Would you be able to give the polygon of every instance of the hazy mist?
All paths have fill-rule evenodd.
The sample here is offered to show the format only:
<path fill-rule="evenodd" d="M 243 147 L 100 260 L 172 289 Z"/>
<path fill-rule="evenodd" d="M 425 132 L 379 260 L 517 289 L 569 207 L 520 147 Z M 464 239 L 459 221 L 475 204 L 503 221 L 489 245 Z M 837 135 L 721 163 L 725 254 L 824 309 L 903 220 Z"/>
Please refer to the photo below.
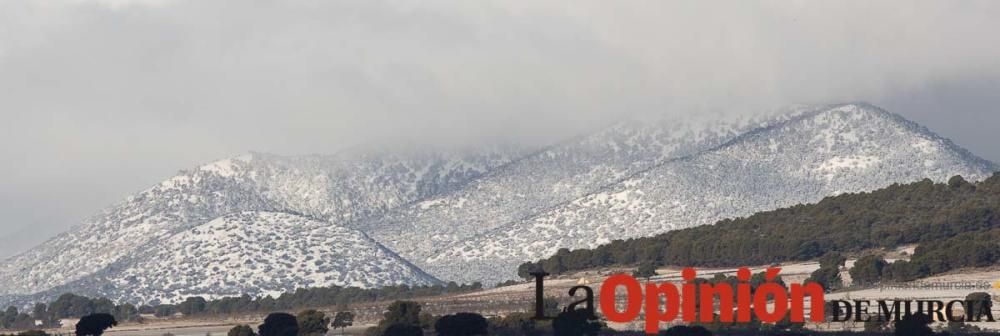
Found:
<path fill-rule="evenodd" d="M 84 1 L 48 2 L 0 1 L 0 233 L 0 257 L 42 241 L 133 192 L 148 187 L 182 169 L 253 150 L 283 154 L 331 153 L 348 146 L 379 141 L 447 145 L 504 141 L 544 143 L 631 115 L 743 114 L 788 104 L 867 101 L 917 121 L 989 160 L 1000 161 L 997 139 L 1000 99 L 1000 2 L 742 1 L 624 1 L 508 2 L 474 1 Z"/>

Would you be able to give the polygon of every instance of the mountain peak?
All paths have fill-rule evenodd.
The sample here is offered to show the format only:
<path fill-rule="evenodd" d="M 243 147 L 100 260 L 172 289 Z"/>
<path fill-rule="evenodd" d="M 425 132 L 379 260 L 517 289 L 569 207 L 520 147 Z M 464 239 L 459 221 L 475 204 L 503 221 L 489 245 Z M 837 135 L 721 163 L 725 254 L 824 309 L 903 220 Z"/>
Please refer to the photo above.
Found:
<path fill-rule="evenodd" d="M 465 280 L 486 277 L 492 280 L 505 280 L 495 276 L 503 273 L 513 278 L 512 271 L 519 263 L 552 255 L 560 248 L 589 248 L 615 239 L 636 238 L 798 204 L 816 202 L 827 196 L 878 189 L 896 183 L 913 182 L 927 178 L 942 182 L 957 174 L 978 181 L 993 174 L 993 166 L 918 125 L 870 104 L 853 103 L 823 107 L 748 130 L 722 145 L 657 164 L 568 202 L 544 209 L 522 219 L 497 226 L 448 246 L 412 256 L 418 265 L 439 277 Z M 537 249 L 524 249 L 519 246 L 533 246 Z"/>
<path fill-rule="evenodd" d="M 198 171 L 205 171 L 210 172 L 227 177 L 234 176 L 239 168 L 240 165 L 251 163 L 254 158 L 254 154 L 250 153 L 237 156 L 232 158 L 215 161 L 198 167 Z"/>
<path fill-rule="evenodd" d="M 810 203 L 838 193 L 864 191 L 927 178 L 942 182 L 957 174 L 974 181 L 990 176 L 996 167 L 917 124 L 866 102 L 791 108 L 788 113 L 726 123 L 621 123 L 533 151 L 487 148 L 476 151 L 435 151 L 430 149 L 401 152 L 356 147 L 333 155 L 285 156 L 254 152 L 201 165 L 133 196 L 42 245 L 5 261 L 0 271 L 0 294 L 47 295 L 58 289 L 139 301 L 159 298 L 178 300 L 184 295 L 260 294 L 308 286 L 374 286 L 403 283 L 420 284 L 441 280 L 494 282 L 511 278 L 518 263 L 549 256 L 561 248 L 590 247 L 613 240 L 644 236 L 802 203 Z M 349 259 L 358 263 L 330 268 L 332 264 Z M 346 269 L 364 269 L 371 276 L 359 276 Z M 199 288 L 196 279 L 213 279 Z M 167 269 L 185 271 L 177 274 L 160 272 Z M 281 279 L 266 276 L 281 272 Z M 222 274 L 235 274 L 230 282 Z"/>

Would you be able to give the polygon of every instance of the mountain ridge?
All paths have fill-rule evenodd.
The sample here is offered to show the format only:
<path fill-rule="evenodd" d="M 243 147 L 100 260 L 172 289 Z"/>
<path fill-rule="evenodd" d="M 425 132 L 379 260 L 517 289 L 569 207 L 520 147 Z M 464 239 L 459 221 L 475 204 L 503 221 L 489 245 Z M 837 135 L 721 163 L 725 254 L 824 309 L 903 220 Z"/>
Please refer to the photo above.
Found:
<path fill-rule="evenodd" d="M 632 227 L 639 223 L 648 223 L 650 229 L 645 231 L 646 235 L 659 233 L 667 230 L 712 223 L 717 220 L 738 215 L 744 215 L 757 211 L 763 211 L 806 201 L 815 201 L 826 195 L 867 189 L 849 185 L 860 183 L 855 181 L 839 179 L 836 183 L 831 183 L 839 177 L 835 174 L 827 176 L 830 180 L 826 182 L 820 181 L 809 182 L 809 176 L 804 176 L 808 179 L 798 183 L 807 182 L 803 185 L 799 183 L 798 188 L 812 186 L 813 192 L 809 192 L 791 200 L 775 199 L 770 204 L 754 205 L 745 201 L 765 191 L 755 192 L 748 189 L 735 199 L 743 200 L 739 207 L 731 208 L 716 206 L 703 209 L 707 211 L 717 211 L 722 210 L 725 215 L 702 217 L 691 217 L 690 222 L 696 223 L 679 226 L 672 225 L 667 228 L 660 224 L 654 223 L 657 215 L 647 212 L 659 207 L 651 204 L 645 204 L 636 206 L 647 214 L 637 213 L 630 214 L 626 211 L 619 217 L 607 214 L 617 211 L 611 205 L 607 206 L 597 205 L 595 209 L 588 210 L 583 214 L 573 214 L 578 211 L 584 211 L 589 206 L 576 204 L 569 208 L 577 208 L 582 210 L 564 210 L 559 214 L 548 214 L 547 218 L 539 220 L 545 214 L 526 219 L 520 222 L 530 224 L 512 224 L 507 226 L 495 228 L 492 232 L 483 234 L 480 243 L 460 242 L 451 246 L 447 246 L 430 253 L 438 259 L 448 259 L 444 270 L 435 271 L 435 263 L 439 261 L 431 258 L 423 263 L 417 261 L 418 265 L 434 274 L 441 276 L 459 276 L 463 274 L 475 274 L 474 278 L 495 274 L 501 270 L 508 272 L 516 262 L 505 263 L 503 255 L 494 253 L 500 251 L 510 256 L 522 259 L 536 259 L 541 256 L 553 254 L 559 248 L 564 247 L 575 248 L 590 247 L 595 244 L 606 243 L 606 241 L 595 240 L 588 240 L 592 235 L 578 231 L 581 219 L 588 223 L 591 233 L 595 230 L 600 231 L 602 227 L 610 226 L 632 230 L 632 234 L 618 233 L 616 238 L 633 238 L 641 235 Z M 701 153 L 676 159 L 634 174 L 632 178 L 626 178 L 622 181 L 628 181 L 636 176 L 647 175 L 665 166 L 692 166 L 686 170 L 679 168 L 681 173 L 690 175 L 691 170 L 698 170 L 713 171 L 711 157 L 707 165 L 696 161 L 699 156 L 704 156 L 714 153 L 723 153 L 738 144 L 744 143 L 765 133 L 805 120 L 813 120 L 830 113 L 838 113 L 838 109 L 859 109 L 865 113 L 897 123 L 899 117 L 882 110 L 872 111 L 870 106 L 854 104 L 845 104 L 832 107 L 824 111 L 804 115 L 799 118 L 776 124 L 772 127 L 759 129 L 744 135 L 727 143 Z M 940 181 L 952 175 L 919 168 L 913 168 L 908 174 L 886 179 L 880 182 L 874 178 L 871 183 L 878 183 L 874 186 L 885 186 L 892 183 L 889 181 L 900 182 L 918 180 L 928 174 Z M 995 166 L 984 160 L 974 160 L 970 168 L 962 174 L 976 180 L 988 177 L 988 173 L 995 170 Z M 495 269 L 488 267 L 482 269 L 472 266 L 465 266 L 473 268 L 459 271 L 450 271 L 446 270 L 456 264 L 455 260 L 470 259 L 475 260 L 488 259 L 490 264 L 505 264 Z M 603 191 L 607 197 L 630 197 L 641 200 L 642 196 L 634 196 L 636 193 L 624 194 L 631 188 L 620 186 L 629 182 L 622 182 L 603 187 L 594 194 L 599 194 Z M 954 146 L 951 142 L 923 128 L 914 128 L 915 123 L 905 123 L 906 128 L 915 133 L 937 141 L 942 144 L 946 149 Z M 748 162 L 744 155 L 743 159 L 724 161 L 720 164 L 732 166 L 728 174 L 738 181 L 742 178 L 746 178 L 746 174 L 741 175 L 739 171 L 741 165 L 746 166 Z M 686 192 L 686 190 L 676 188 L 677 183 L 669 184 L 659 184 L 655 183 L 644 190 L 660 197 L 657 202 L 671 200 L 670 196 L 657 194 L 657 188 L 674 188 L 676 192 Z M 726 199 L 732 197 L 731 192 L 723 189 L 714 194 L 716 198 L 705 199 L 706 203 L 714 202 L 714 199 Z M 568 238 L 578 243 L 570 243 L 559 237 L 567 232 L 578 232 L 583 235 L 578 238 Z M 731 180 L 711 176 L 700 176 L 696 181 L 705 181 L 716 179 L 715 183 L 724 184 Z M 775 186 L 780 190 L 789 188 L 781 183 L 782 178 L 774 181 L 762 180 L 750 183 L 768 183 Z M 539 255 L 518 255 L 529 246 L 543 250 Z M 502 244 L 496 242 L 504 240 L 496 238 L 498 234 L 502 237 L 521 234 L 521 237 Z M 602 218 L 606 222 L 618 223 L 619 227 L 609 224 L 596 224 L 599 220 L 589 220 L 579 218 L 595 218 Z M 829 185 L 838 185 L 847 184 L 848 190 L 825 190 L 830 189 Z M 959 158 L 958 162 L 964 162 L 967 158 L 968 152 L 955 152 Z M 702 191 L 687 195 L 693 199 L 698 199 L 704 196 Z M 582 202 L 593 202 L 595 197 L 590 200 L 585 197 L 570 202 L 570 204 Z M 675 217 L 682 216 L 686 214 L 673 211 L 674 215 L 665 218 L 676 222 Z M 758 163 L 757 171 L 767 168 L 767 162 Z M 621 189 L 619 193 L 608 195 L 607 190 L 616 188 Z M 949 169 L 961 170 L 950 165 L 953 161 L 942 164 Z M 733 185 L 736 191 L 747 188 L 747 186 Z M 748 176 L 765 176 L 767 174 L 755 173 Z M 665 173 L 669 176 L 675 175 L 669 169 Z M 699 206 L 688 201 L 685 206 Z M 563 243 L 549 244 L 545 242 L 562 241 Z M 949 156 L 945 155 L 941 159 L 948 162 Z M 486 255 L 490 257 L 478 256 L 487 250 Z M 579 245 L 584 241 L 588 241 L 587 245 Z M 705 213 L 696 211 L 695 216 Z M 698 168 L 698 163 L 705 167 Z M 499 281 L 505 278 L 494 278 Z M 537 223 L 531 225 L 532 220 Z M 794 153 L 804 152 L 800 150 Z M 761 160 L 767 160 L 766 156 Z M 575 223 L 573 218 L 577 218 Z"/>
<path fill-rule="evenodd" d="M 50 301 L 66 292 L 94 297 L 113 297 L 120 301 L 149 303 L 178 302 L 189 296 L 216 298 L 246 295 L 257 296 L 271 295 L 275 297 L 283 293 L 306 287 L 350 286 L 368 288 L 390 285 L 433 285 L 445 283 L 428 274 L 361 232 L 312 218 L 279 212 L 257 211 L 242 211 L 228 214 L 170 237 L 162 245 L 139 250 L 136 254 L 117 260 L 98 272 L 41 292 L 25 296 L 34 301 Z M 282 279 L 288 275 L 294 275 L 291 280 Z"/>
<path fill-rule="evenodd" d="M 131 197 L 35 248 L 3 261 L 0 271 L 1 294 L 22 296 L 61 290 L 118 289 L 95 293 L 131 300 L 180 299 L 179 295 L 149 289 L 170 275 L 131 270 L 142 282 L 122 283 L 116 277 L 146 261 L 126 257 L 132 250 L 152 250 L 199 227 L 241 212 L 282 213 L 309 227 L 322 224 L 342 228 L 386 255 L 373 263 L 388 260 L 413 274 L 404 278 L 382 277 L 360 286 L 447 281 L 490 283 L 514 277 L 514 269 L 519 263 L 568 248 L 672 230 L 797 202 L 931 176 L 938 179 L 962 174 L 975 181 L 996 170 L 997 165 L 980 158 L 923 126 L 864 102 L 801 107 L 755 119 L 721 123 L 625 122 L 539 148 L 498 148 L 456 154 L 428 152 L 405 154 L 356 148 L 333 155 L 287 156 L 257 153 L 220 160 L 185 171 Z M 271 289 L 307 286 L 305 272 L 269 285 Z M 214 275 L 194 261 L 178 261 L 174 266 Z M 761 185 L 781 190 L 782 197 L 761 194 Z M 220 293 L 236 293 L 223 282 L 214 288 Z M 283 225 L 262 220 L 245 225 Z M 343 281 L 323 285 L 346 285 Z M 337 258 L 357 257 L 349 253 Z"/>
<path fill-rule="evenodd" d="M 131 196 L 35 248 L 5 260 L 0 273 L 6 293 L 28 293 L 73 280 L 97 271 L 133 250 L 227 214 L 245 210 L 261 210 L 306 213 L 314 217 L 334 220 L 353 217 L 354 213 L 375 212 L 409 197 L 417 198 L 420 192 L 418 171 L 437 181 L 444 179 L 443 186 L 459 181 L 504 159 L 470 157 L 468 166 L 462 159 L 457 159 L 449 166 L 440 158 L 413 158 L 409 161 L 399 160 L 385 164 L 379 160 L 365 163 L 371 168 L 360 170 L 370 175 L 360 175 L 352 161 L 317 162 L 315 158 L 295 158 L 297 165 L 290 168 L 285 161 L 243 157 L 221 160 L 186 171 Z M 234 170 L 249 164 L 259 164 L 253 172 L 234 176 Z M 283 180 L 259 182 L 265 172 Z M 370 199 L 371 203 L 354 206 L 360 199 L 356 195 Z M 348 209 L 327 217 L 323 215 L 334 211 L 338 207 Z"/>

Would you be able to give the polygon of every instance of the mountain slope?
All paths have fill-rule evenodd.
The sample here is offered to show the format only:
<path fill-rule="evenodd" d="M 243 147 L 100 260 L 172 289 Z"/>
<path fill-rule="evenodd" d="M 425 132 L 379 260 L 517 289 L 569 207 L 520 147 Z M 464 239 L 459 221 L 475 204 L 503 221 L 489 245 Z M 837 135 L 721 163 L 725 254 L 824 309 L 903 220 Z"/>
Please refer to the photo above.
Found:
<path fill-rule="evenodd" d="M 403 154 L 370 152 L 358 153 L 352 152 L 331 156 L 286 157 L 258 154 L 223 160 L 184 172 L 131 197 L 63 234 L 26 252 L 6 260 L 0 268 L 0 294 L 28 294 L 59 286 L 98 272 L 137 251 L 152 249 L 174 235 L 227 214 L 248 210 L 285 212 L 306 215 L 336 224 L 342 224 L 356 218 L 379 215 L 387 210 L 464 183 L 509 161 L 511 154 L 501 151 L 486 151 L 482 153 L 462 154 L 427 153 Z"/>
<path fill-rule="evenodd" d="M 367 288 L 401 284 L 416 285 L 441 283 L 360 232 L 323 221 L 285 213 L 245 211 L 229 214 L 171 236 L 153 248 L 122 259 L 103 271 L 59 289 L 99 297 L 112 297 L 129 302 L 149 302 L 154 300 L 177 302 L 188 296 L 196 295 L 208 298 L 248 294 L 252 296 L 277 295 L 297 288 L 334 285 Z"/>
<path fill-rule="evenodd" d="M 0 265 L 0 295 L 57 295 L 64 291 L 146 302 L 157 299 L 176 300 L 188 295 L 208 296 L 275 293 L 305 286 L 379 286 L 389 284 L 427 284 L 438 280 L 489 283 L 513 277 L 517 264 L 551 255 L 559 249 L 591 247 L 618 239 L 651 235 L 800 203 L 814 202 L 834 194 L 870 190 L 929 177 L 940 182 L 956 174 L 978 181 L 997 168 L 918 125 L 865 103 L 797 108 L 751 120 L 679 122 L 669 120 L 622 122 L 611 127 L 539 149 L 488 148 L 473 152 L 394 151 L 354 150 L 335 155 L 290 157 L 256 154 L 224 160 L 181 173 L 122 202 L 61 235 Z"/>
<path fill-rule="evenodd" d="M 817 111 L 748 132 L 720 146 L 697 154 L 668 161 L 572 201 L 426 254 L 424 258 L 407 257 L 432 274 L 447 279 L 500 279 L 513 277 L 517 263 L 553 255 L 560 248 L 593 247 L 617 239 L 641 237 L 797 204 L 815 202 L 829 195 L 878 189 L 895 183 L 916 181 L 925 178 L 943 182 L 953 175 L 962 175 L 976 181 L 987 177 L 995 170 L 991 163 L 975 157 L 950 142 L 903 118 L 866 104 L 849 104 Z"/>
<path fill-rule="evenodd" d="M 542 149 L 508 164 L 452 191 L 436 195 L 361 222 L 357 227 L 402 255 L 413 260 L 422 260 L 438 254 L 441 247 L 463 241 L 535 215 L 555 205 L 571 201 L 666 161 L 696 153 L 725 143 L 750 130 L 771 125 L 813 111 L 817 107 L 800 107 L 777 111 L 763 117 L 744 120 L 679 120 L 626 121 L 597 132 L 572 139 Z"/>
<path fill-rule="evenodd" d="M 560 253 L 538 262 L 523 265 L 518 272 L 533 270 L 538 265 L 554 273 L 564 273 L 601 267 L 632 267 L 639 263 L 704 267 L 736 267 L 813 260 L 830 252 L 845 254 L 869 254 L 871 250 L 896 251 L 915 245 L 904 258 L 886 267 L 881 273 L 882 281 L 901 282 L 970 267 L 989 267 L 1000 262 L 1000 172 L 984 180 L 971 183 L 957 176 L 949 179 L 947 183 L 935 183 L 928 179 L 908 184 L 897 184 L 871 192 L 844 194 L 826 198 L 816 203 L 757 213 L 753 215 L 636 239 L 620 240 L 592 249 L 582 249 Z"/>

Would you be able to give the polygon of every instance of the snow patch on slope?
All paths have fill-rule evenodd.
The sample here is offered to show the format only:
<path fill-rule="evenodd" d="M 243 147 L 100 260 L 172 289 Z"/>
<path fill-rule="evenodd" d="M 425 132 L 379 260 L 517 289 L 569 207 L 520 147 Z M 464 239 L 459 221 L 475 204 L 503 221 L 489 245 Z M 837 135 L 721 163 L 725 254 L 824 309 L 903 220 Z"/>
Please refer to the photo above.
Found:
<path fill-rule="evenodd" d="M 591 248 L 609 240 L 642 237 L 792 205 L 819 201 L 824 197 L 842 193 L 874 190 L 896 183 L 912 182 L 927 178 L 942 182 L 959 173 L 970 180 L 979 180 L 989 176 L 995 168 L 991 163 L 979 159 L 919 126 L 869 105 L 852 104 L 809 113 L 766 127 L 750 131 L 721 146 L 690 156 L 667 161 L 636 174 L 632 177 L 521 220 L 512 222 L 433 251 L 408 257 L 427 271 L 444 279 L 495 281 L 513 278 L 518 264 L 552 255 L 560 248 Z"/>
<path fill-rule="evenodd" d="M 174 235 L 112 276 L 108 276 L 122 292 L 114 296 L 135 302 L 147 302 L 154 299 L 173 303 L 191 295 L 210 297 L 249 295 L 277 295 L 297 288 L 334 285 L 367 288 L 399 284 L 428 285 L 440 282 L 414 267 L 360 232 L 326 222 L 284 213 L 246 211 L 230 214 Z"/>

